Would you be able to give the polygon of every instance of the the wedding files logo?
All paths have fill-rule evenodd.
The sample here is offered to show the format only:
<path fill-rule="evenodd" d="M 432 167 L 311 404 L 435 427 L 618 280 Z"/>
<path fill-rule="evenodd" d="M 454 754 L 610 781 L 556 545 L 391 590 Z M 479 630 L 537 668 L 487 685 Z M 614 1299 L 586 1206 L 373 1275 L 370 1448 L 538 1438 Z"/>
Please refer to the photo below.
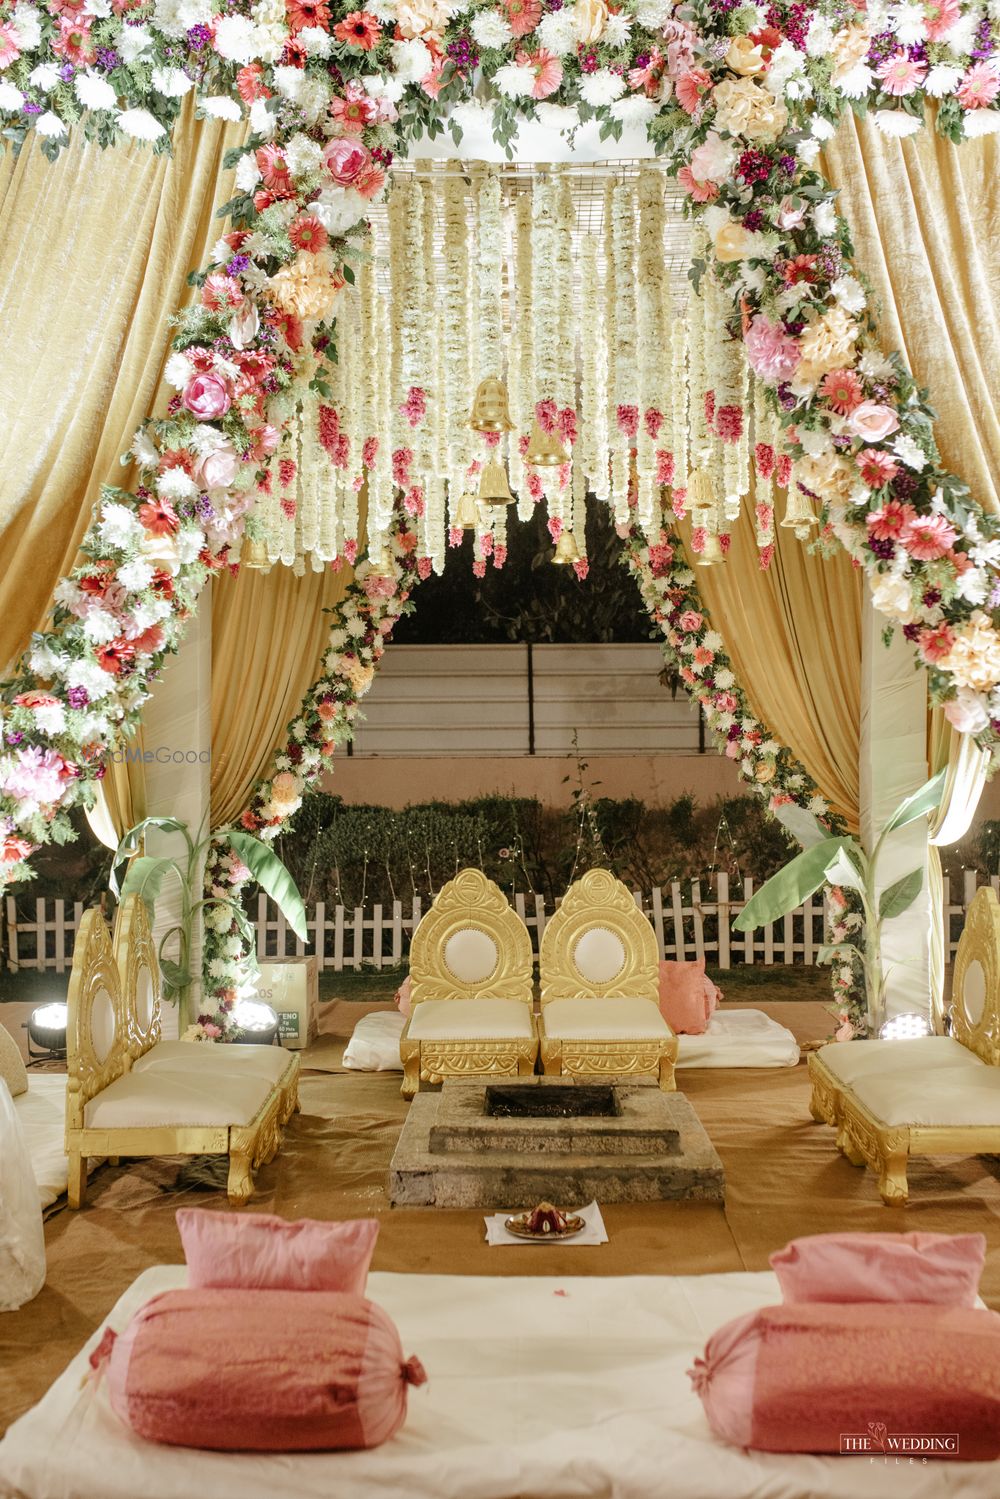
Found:
<path fill-rule="evenodd" d="M 840 1434 L 840 1454 L 912 1461 L 920 1459 L 957 1457 L 959 1453 L 959 1435 L 955 1433 L 891 1433 L 884 1422 L 868 1422 L 866 1433 Z"/>

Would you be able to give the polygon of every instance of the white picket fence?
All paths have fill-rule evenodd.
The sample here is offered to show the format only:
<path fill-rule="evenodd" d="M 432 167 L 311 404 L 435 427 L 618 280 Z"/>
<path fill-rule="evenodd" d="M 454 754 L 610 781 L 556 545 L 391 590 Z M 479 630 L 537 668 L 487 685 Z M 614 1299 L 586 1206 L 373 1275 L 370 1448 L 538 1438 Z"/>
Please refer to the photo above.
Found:
<path fill-rule="evenodd" d="M 813 965 L 824 940 L 824 902 L 815 897 L 771 926 L 750 933 L 736 932 L 732 924 L 753 892 L 753 880 L 747 879 L 736 895 L 731 889 L 729 877 L 722 872 L 707 880 L 654 888 L 649 894 L 633 891 L 637 904 L 652 923 L 661 957 L 680 960 L 705 958 L 709 965 L 725 969 L 740 965 Z M 316 951 L 319 969 L 332 971 L 392 968 L 403 963 L 413 931 L 430 903 L 428 898 L 353 909 L 318 902 L 308 914 L 309 948 L 293 934 L 280 912 L 264 895 L 258 897 L 256 923 L 258 958 L 282 959 Z M 84 908 L 58 900 L 5 898 L 2 951 L 7 970 L 52 970 L 62 973 L 70 966 L 76 931 Z M 949 958 L 954 955 L 968 906 L 978 888 L 976 871 L 967 871 L 953 900 L 950 880 L 943 881 Z M 514 905 L 530 931 L 536 953 L 553 906 L 543 895 L 515 895 Z M 989 881 L 1000 894 L 1000 878 Z"/>

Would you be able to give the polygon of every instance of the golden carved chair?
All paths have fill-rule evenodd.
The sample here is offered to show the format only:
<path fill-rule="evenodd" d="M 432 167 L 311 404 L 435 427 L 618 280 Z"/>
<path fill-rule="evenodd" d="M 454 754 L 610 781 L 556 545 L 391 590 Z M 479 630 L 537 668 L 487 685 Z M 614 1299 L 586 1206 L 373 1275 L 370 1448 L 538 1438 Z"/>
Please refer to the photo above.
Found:
<path fill-rule="evenodd" d="M 443 887 L 414 933 L 410 952 L 411 1013 L 399 1042 L 404 1071 L 403 1096 L 412 1097 L 422 1085 L 436 1085 L 450 1077 L 531 1075 L 538 1055 L 538 1038 L 533 1014 L 532 949 L 528 931 L 497 885 L 476 869 L 464 869 Z"/>
<path fill-rule="evenodd" d="M 872 1040 L 828 1044 L 809 1057 L 812 1094 L 810 1107 L 814 1118 L 835 1126 L 837 1146 L 852 1164 L 869 1166 L 878 1176 L 880 1194 L 887 1205 L 905 1204 L 908 1197 L 907 1165 L 910 1155 L 953 1154 L 967 1155 L 1000 1153 L 1000 905 L 993 890 L 981 887 L 970 906 L 953 968 L 952 1034 L 901 1040 Z"/>
<path fill-rule="evenodd" d="M 674 1069 L 679 1042 L 658 1009 L 659 956 L 653 931 L 626 886 L 607 871 L 592 870 L 571 886 L 544 931 L 540 952 L 541 998 L 540 1045 L 545 1073 L 577 1076 L 654 1075 L 665 1092 L 675 1089 Z"/>
<path fill-rule="evenodd" d="M 241 1203 L 253 1193 L 252 1169 L 273 1157 L 279 1145 L 281 1124 L 297 1103 L 298 1059 L 274 1049 L 274 1058 L 241 1057 L 239 1052 L 262 1053 L 271 1049 L 160 1041 L 158 963 L 144 903 L 134 894 L 120 904 L 113 943 L 99 909 L 86 911 L 78 931 L 68 992 L 66 1150 L 69 1161 L 68 1202 L 75 1209 L 85 1200 L 89 1159 L 189 1154 L 228 1154 L 229 1160 L 229 1200 Z"/>

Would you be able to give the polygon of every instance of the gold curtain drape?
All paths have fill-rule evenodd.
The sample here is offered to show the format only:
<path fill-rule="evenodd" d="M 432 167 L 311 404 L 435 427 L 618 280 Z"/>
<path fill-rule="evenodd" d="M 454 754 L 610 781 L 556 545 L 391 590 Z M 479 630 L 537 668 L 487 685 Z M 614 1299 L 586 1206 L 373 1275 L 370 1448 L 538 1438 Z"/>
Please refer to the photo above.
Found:
<path fill-rule="evenodd" d="M 169 348 L 167 318 L 194 294 L 185 284 L 188 271 L 203 263 L 220 230 L 213 209 L 231 194 L 231 176 L 222 166 L 225 150 L 239 141 L 243 127 L 195 120 L 193 96 L 187 99 L 175 129 L 172 158 L 136 144 L 105 152 L 77 137 L 53 164 L 31 143 L 16 160 L 5 156 L 0 177 L 0 322 L 5 340 L 0 373 L 0 447 L 2 556 L 0 560 L 0 662 L 12 663 L 47 617 L 55 583 L 72 568 L 101 483 L 124 480 L 119 460 L 137 425 L 153 408 Z"/>
<path fill-rule="evenodd" d="M 936 435 L 945 463 L 968 483 L 974 497 L 991 511 L 1000 508 L 1000 426 L 995 392 L 1000 362 L 1000 145 L 994 137 L 952 145 L 929 128 L 905 141 L 889 139 L 849 114 L 824 152 L 824 171 L 840 192 L 840 206 L 851 227 L 858 267 L 868 276 L 878 301 L 883 346 L 899 348 L 939 414 Z M 844 553 L 825 561 L 808 555 L 792 533 L 779 531 L 771 571 L 760 573 L 749 518 L 743 516 L 726 564 L 698 571 L 699 588 L 754 709 L 781 740 L 793 749 L 832 804 L 857 828 L 860 635 L 860 581 Z M 928 757 L 935 769 L 958 755 L 959 741 L 936 713 Z"/>
<path fill-rule="evenodd" d="M 316 678 L 330 623 L 323 611 L 341 601 L 354 572 L 344 564 L 338 572 L 309 573 L 297 578 L 289 568 L 277 566 L 269 574 L 244 569 L 237 578 L 227 574 L 217 578 L 213 591 L 211 812 L 213 828 L 235 819 L 246 804 L 254 783 L 270 769 L 272 757 L 311 682 Z"/>

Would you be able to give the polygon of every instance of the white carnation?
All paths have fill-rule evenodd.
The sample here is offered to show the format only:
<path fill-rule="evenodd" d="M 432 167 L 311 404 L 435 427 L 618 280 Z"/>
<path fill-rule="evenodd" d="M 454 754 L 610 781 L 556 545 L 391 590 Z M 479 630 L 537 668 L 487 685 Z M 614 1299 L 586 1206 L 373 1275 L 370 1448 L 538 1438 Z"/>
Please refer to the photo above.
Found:
<path fill-rule="evenodd" d="M 898 42 L 905 46 L 917 45 L 925 40 L 925 24 L 923 7 L 910 4 L 902 4 L 894 7 L 891 13 L 891 22 Z"/>
<path fill-rule="evenodd" d="M 117 578 L 126 589 L 135 592 L 141 592 L 148 588 L 152 581 L 154 570 L 150 564 L 138 557 L 121 566 L 117 571 Z"/>
<path fill-rule="evenodd" d="M 833 282 L 830 289 L 837 302 L 848 312 L 853 314 L 861 311 L 866 306 L 866 296 L 863 288 L 857 279 L 849 275 L 842 275 Z"/>
<path fill-rule="evenodd" d="M 806 48 L 807 54 L 812 57 L 822 57 L 828 54 L 833 44 L 834 36 L 833 28 L 829 20 L 822 16 L 814 16 L 807 35 Z"/>
<path fill-rule="evenodd" d="M 980 568 L 970 568 L 956 579 L 955 590 L 958 595 L 973 604 L 980 604 L 985 603 L 990 585 L 989 575 Z"/>
<path fill-rule="evenodd" d="M 624 79 L 619 75 L 606 68 L 602 68 L 589 75 L 580 78 L 580 94 L 591 107 L 607 106 L 622 96 L 626 87 Z"/>
<path fill-rule="evenodd" d="M 859 62 L 840 78 L 836 86 L 838 91 L 848 98 L 863 98 L 873 86 L 874 76 L 871 69 L 864 62 Z"/>
<path fill-rule="evenodd" d="M 39 706 L 34 709 L 34 719 L 39 729 L 44 733 L 52 735 L 61 733 L 66 728 L 66 715 L 63 706 L 58 704 Z"/>
<path fill-rule="evenodd" d="M 824 200 L 817 204 L 812 213 L 813 224 L 817 234 L 824 237 L 834 234 L 836 227 L 836 212 L 834 204 L 831 200 Z"/>
<path fill-rule="evenodd" d="M 249 18 L 239 15 L 221 17 L 215 22 L 214 33 L 214 50 L 224 59 L 246 65 L 257 56 L 257 28 Z"/>
<path fill-rule="evenodd" d="M 471 33 L 478 46 L 489 49 L 499 49 L 507 46 L 512 39 L 513 33 L 508 19 L 498 11 L 490 9 L 475 12 L 471 24 Z"/>
<path fill-rule="evenodd" d="M 572 106 L 556 104 L 549 101 L 543 101 L 537 104 L 536 112 L 539 123 L 548 129 L 560 132 L 569 131 L 579 126 L 581 122 L 578 110 Z"/>
<path fill-rule="evenodd" d="M 576 28 L 572 10 L 566 8 L 544 15 L 536 31 L 541 45 L 558 57 L 562 57 L 576 50 L 577 42 Z"/>
<path fill-rule="evenodd" d="M 393 70 L 397 78 L 405 84 L 418 82 L 430 73 L 432 66 L 432 56 L 426 45 L 418 39 L 414 39 L 392 42 L 391 49 Z"/>
<path fill-rule="evenodd" d="M 44 63 L 35 67 L 29 74 L 28 81 L 36 88 L 49 92 L 59 84 L 59 67 L 54 63 Z"/>
<path fill-rule="evenodd" d="M 811 124 L 811 133 L 814 138 L 822 142 L 831 139 L 836 132 L 833 124 L 822 116 L 815 115 Z"/>
<path fill-rule="evenodd" d="M 117 96 L 115 90 L 102 76 L 87 72 L 77 74 L 74 83 L 75 92 L 81 104 L 86 108 L 93 110 L 111 109 L 117 106 Z"/>
<path fill-rule="evenodd" d="M 323 59 L 329 58 L 331 49 L 331 39 L 329 34 L 320 27 L 305 27 L 297 33 L 297 40 L 304 48 L 308 56 Z"/>
<path fill-rule="evenodd" d="M 788 40 L 782 42 L 772 55 L 767 77 L 767 85 L 770 91 L 778 97 L 783 93 L 790 79 L 797 75 L 801 75 L 805 66 L 803 55 Z"/>
<path fill-rule="evenodd" d="M 95 644 L 105 644 L 119 634 L 119 622 L 116 616 L 107 611 L 95 606 L 91 608 L 83 620 L 82 625 L 82 630 L 85 637 Z"/>
<path fill-rule="evenodd" d="M 635 15 L 638 23 L 643 29 L 656 31 L 661 29 L 672 15 L 674 7 L 670 0 L 639 0 L 635 7 Z"/>
<path fill-rule="evenodd" d="M 155 486 L 157 492 L 162 498 L 171 500 L 191 498 L 198 492 L 196 482 L 180 467 L 171 467 L 157 477 Z"/>
<path fill-rule="evenodd" d="M 251 193 L 261 180 L 261 173 L 253 152 L 247 152 L 240 159 L 236 167 L 235 184 L 238 190 L 243 193 Z"/>
<path fill-rule="evenodd" d="M 798 428 L 799 438 L 804 451 L 810 456 L 821 456 L 829 452 L 832 447 L 832 441 L 828 431 L 821 428 L 815 429 L 806 429 Z"/>
<path fill-rule="evenodd" d="M 171 67 L 153 69 L 151 77 L 154 89 L 166 97 L 182 97 L 194 87 L 194 82 L 181 68 Z"/>
<path fill-rule="evenodd" d="M 133 458 L 140 467 L 154 467 L 158 462 L 158 451 L 144 428 L 140 428 L 134 433 L 130 449 Z"/>
<path fill-rule="evenodd" d="M 877 129 L 883 134 L 889 137 L 904 138 L 915 134 L 922 128 L 923 122 L 919 116 L 914 116 L 903 110 L 875 110 L 871 117 Z"/>
<path fill-rule="evenodd" d="M 976 33 L 981 17 L 978 7 L 970 6 L 963 11 L 944 37 L 944 41 L 952 52 L 959 56 L 964 57 L 970 54 L 976 42 Z"/>
<path fill-rule="evenodd" d="M 126 24 L 121 30 L 116 43 L 116 49 L 126 64 L 131 64 L 152 47 L 152 34 L 145 25 L 132 25 Z"/>
<path fill-rule="evenodd" d="M 494 116 L 494 106 L 492 101 L 483 101 L 473 98 L 455 105 L 451 112 L 450 122 L 456 125 L 461 134 L 491 130 Z"/>
<path fill-rule="evenodd" d="M 7 83 L 0 81 L 0 112 L 15 113 L 20 113 L 23 107 L 25 96 L 22 91 Z"/>
<path fill-rule="evenodd" d="M 963 133 L 966 138 L 973 138 L 985 136 L 1000 131 L 1000 111 L 986 108 L 973 110 L 965 112 L 963 120 Z"/>
<path fill-rule="evenodd" d="M 164 368 L 164 376 L 167 382 L 177 389 L 182 389 L 193 375 L 193 367 L 186 355 L 178 351 L 174 351 L 169 355 Z"/>
<path fill-rule="evenodd" d="M 323 150 L 321 145 L 299 131 L 288 141 L 284 152 L 290 173 L 294 177 L 302 176 L 318 169 L 322 161 Z"/>
<path fill-rule="evenodd" d="M 601 40 L 602 45 L 615 49 L 619 49 L 625 46 L 630 38 L 633 22 L 632 17 L 624 12 L 613 12 L 609 14 Z"/>
<path fill-rule="evenodd" d="M 49 110 L 36 118 L 35 129 L 40 136 L 54 139 L 66 137 L 68 132 L 65 123 L 54 111 Z"/>
<path fill-rule="evenodd" d="M 166 133 L 163 125 L 146 109 L 137 108 L 123 111 L 118 115 L 117 122 L 122 131 L 132 138 L 147 141 L 154 141 Z"/>
<path fill-rule="evenodd" d="M 21 51 L 28 52 L 38 47 L 41 40 L 41 25 L 36 5 L 16 4 L 11 18 L 17 35 Z"/>
<path fill-rule="evenodd" d="M 820 146 L 818 141 L 811 137 L 801 140 L 796 149 L 796 154 L 798 158 L 805 166 L 809 167 L 813 165 L 819 156 Z"/>
<path fill-rule="evenodd" d="M 953 93 L 957 88 L 963 76 L 963 71 L 960 67 L 944 64 L 936 64 L 929 71 L 924 82 L 924 89 L 927 95 L 934 98 L 940 98 Z"/>
<path fill-rule="evenodd" d="M 634 94 L 616 101 L 611 107 L 611 115 L 627 126 L 645 126 L 660 112 L 658 103 L 642 94 Z"/>
<path fill-rule="evenodd" d="M 239 103 L 231 97 L 223 95 L 217 96 L 199 96 L 198 105 L 209 117 L 235 122 L 242 118 L 242 110 Z"/>
<path fill-rule="evenodd" d="M 516 64 L 506 64 L 499 68 L 493 76 L 493 83 L 506 98 L 524 98 L 530 96 L 534 83 L 534 78 L 530 69 L 517 66 Z"/>

